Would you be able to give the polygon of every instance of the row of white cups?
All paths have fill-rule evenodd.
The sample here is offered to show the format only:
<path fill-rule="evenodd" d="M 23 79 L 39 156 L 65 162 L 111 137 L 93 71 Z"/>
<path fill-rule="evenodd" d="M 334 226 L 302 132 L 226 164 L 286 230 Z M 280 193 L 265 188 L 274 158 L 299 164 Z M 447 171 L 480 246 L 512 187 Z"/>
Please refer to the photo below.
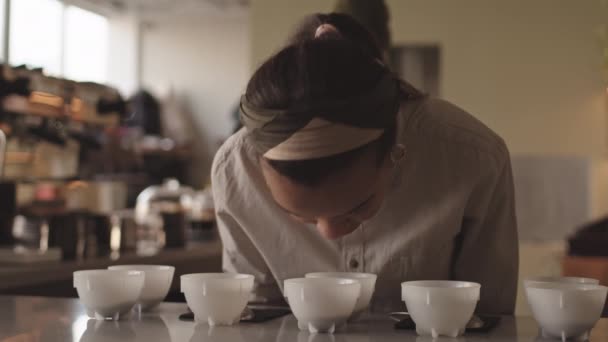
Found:
<path fill-rule="evenodd" d="M 332 333 L 345 325 L 347 321 L 355 320 L 367 309 L 374 292 L 376 275 L 367 273 L 331 272 L 307 273 L 305 277 L 284 280 L 284 294 L 298 323 L 299 328 L 313 333 L 322 332 Z M 88 270 L 74 272 L 74 285 L 89 317 L 102 320 L 128 318 L 134 306 L 144 311 L 151 310 L 163 301 L 170 289 L 175 267 L 155 265 L 122 265 L 110 267 L 106 270 Z M 538 277 L 523 281 L 527 297 L 534 316 L 541 328 L 541 335 L 545 338 L 554 338 L 565 340 L 571 338 L 585 338 L 599 319 L 606 300 L 608 288 L 600 285 L 596 279 L 568 277 Z M 481 287 L 478 283 L 459 281 L 411 281 L 402 283 L 402 296 L 419 335 L 444 336 L 456 337 L 462 335 L 475 310 L 480 294 Z M 232 325 L 239 321 L 254 288 L 254 276 L 246 274 L 206 273 L 181 275 L 181 289 L 197 322 L 211 325 Z"/>

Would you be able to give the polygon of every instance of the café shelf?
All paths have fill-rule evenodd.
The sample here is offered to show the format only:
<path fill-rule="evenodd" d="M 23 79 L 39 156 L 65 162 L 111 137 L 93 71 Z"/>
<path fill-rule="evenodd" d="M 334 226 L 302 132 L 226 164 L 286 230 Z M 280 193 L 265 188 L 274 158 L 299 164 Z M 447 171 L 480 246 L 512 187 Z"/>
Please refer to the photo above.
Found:
<path fill-rule="evenodd" d="M 175 266 L 176 270 L 171 291 L 168 299 L 179 299 L 179 276 L 183 274 L 203 272 L 221 272 L 221 243 L 218 239 L 213 241 L 190 243 L 184 248 L 166 249 L 154 255 L 146 256 L 139 255 L 133 252 L 125 253 L 114 259 L 109 256 L 80 260 L 48 262 L 25 265 L 0 265 L 0 295 L 21 295 L 63 297 L 77 297 L 72 284 L 72 276 L 74 271 L 89 269 L 104 269 L 111 265 L 128 264 L 158 264 Z"/>

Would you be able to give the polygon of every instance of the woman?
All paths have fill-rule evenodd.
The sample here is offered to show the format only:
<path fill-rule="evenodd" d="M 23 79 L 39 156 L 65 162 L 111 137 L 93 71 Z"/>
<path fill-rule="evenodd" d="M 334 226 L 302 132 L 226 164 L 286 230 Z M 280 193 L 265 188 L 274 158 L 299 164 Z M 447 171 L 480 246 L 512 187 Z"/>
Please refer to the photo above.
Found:
<path fill-rule="evenodd" d="M 257 299 L 268 302 L 281 301 L 282 280 L 315 271 L 348 271 L 377 273 L 378 278 L 371 309 L 384 312 L 401 309 L 400 283 L 407 280 L 424 279 L 455 279 L 479 282 L 483 285 L 478 310 L 483 313 L 511 314 L 514 310 L 518 265 L 517 233 L 514 212 L 512 176 L 508 151 L 502 139 L 468 113 L 445 101 L 428 98 L 395 77 L 381 61 L 382 54 L 368 32 L 346 15 L 314 15 L 306 21 L 288 45 L 261 65 L 250 80 L 241 102 L 241 117 L 245 128 L 228 140 L 216 155 L 212 176 L 219 229 L 224 248 L 224 267 L 226 271 L 255 274 Z"/>

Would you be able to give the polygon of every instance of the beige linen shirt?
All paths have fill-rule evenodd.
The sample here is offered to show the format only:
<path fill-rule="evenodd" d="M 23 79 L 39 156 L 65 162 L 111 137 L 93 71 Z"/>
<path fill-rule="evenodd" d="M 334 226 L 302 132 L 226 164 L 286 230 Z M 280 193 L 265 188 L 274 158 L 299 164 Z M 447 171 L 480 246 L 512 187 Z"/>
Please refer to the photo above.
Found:
<path fill-rule="evenodd" d="M 334 241 L 323 238 L 313 226 L 297 222 L 276 205 L 261 174 L 256 153 L 246 131 L 242 130 L 230 138 L 218 152 L 213 163 L 212 180 L 219 230 L 224 247 L 223 266 L 225 271 L 247 273 L 255 275 L 257 300 L 273 302 L 282 299 L 283 280 L 318 271 L 351 271 L 376 273 L 378 277 L 371 308 L 376 311 L 404 310 L 400 285 L 402 281 L 452 279 L 478 282 L 482 284 L 478 313 L 513 314 L 516 295 L 518 267 L 518 247 L 514 203 L 514 194 L 509 153 L 502 139 L 468 113 L 446 101 L 428 98 L 403 105 L 398 118 L 398 141 L 406 147 L 406 156 L 397 166 L 392 186 L 379 212 L 352 233 Z"/>

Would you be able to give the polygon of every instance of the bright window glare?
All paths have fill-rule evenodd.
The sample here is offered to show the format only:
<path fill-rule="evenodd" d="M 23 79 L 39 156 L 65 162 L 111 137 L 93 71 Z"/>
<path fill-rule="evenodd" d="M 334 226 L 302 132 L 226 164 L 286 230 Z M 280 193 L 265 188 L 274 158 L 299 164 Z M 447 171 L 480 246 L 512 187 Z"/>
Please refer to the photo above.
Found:
<path fill-rule="evenodd" d="M 46 74 L 79 81 L 91 81 L 101 83 L 107 82 L 108 29 L 108 20 L 104 17 L 74 6 L 64 6 L 59 0 L 13 0 L 11 6 L 10 39 L 9 61 L 11 65 L 20 65 L 25 64 L 31 67 L 42 67 Z"/>
<path fill-rule="evenodd" d="M 64 77 L 79 81 L 91 81 L 102 83 L 107 82 L 106 66 L 107 68 L 108 22 L 106 18 L 91 12 L 72 6 L 67 6 L 65 13 L 65 26 Z"/>
<path fill-rule="evenodd" d="M 7 0 L 0 0 L 0 61 L 1 59 L 4 63 L 4 35 L 5 15 L 5 1 Z"/>
<path fill-rule="evenodd" d="M 13 65 L 19 65 L 26 64 L 33 67 L 42 67 L 48 75 L 61 75 L 61 39 L 62 5 L 58 0 L 18 0 L 11 3 L 11 13 L 9 45 L 9 62 Z"/>

